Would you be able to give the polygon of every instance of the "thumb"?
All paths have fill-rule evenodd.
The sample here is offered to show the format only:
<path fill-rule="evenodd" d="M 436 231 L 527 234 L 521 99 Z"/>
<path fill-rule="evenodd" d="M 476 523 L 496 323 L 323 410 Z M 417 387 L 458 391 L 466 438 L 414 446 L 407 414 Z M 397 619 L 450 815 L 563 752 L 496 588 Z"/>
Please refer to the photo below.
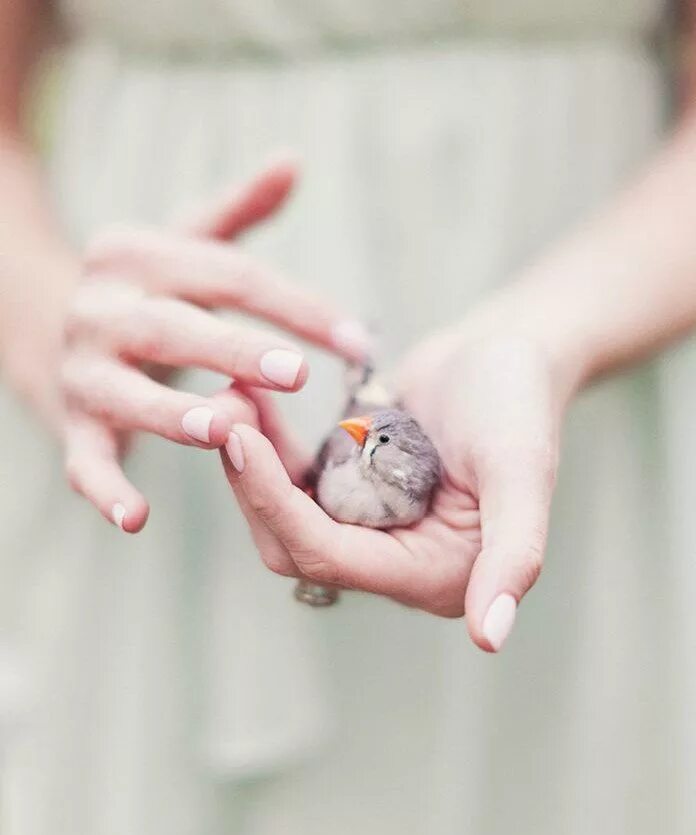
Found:
<path fill-rule="evenodd" d="M 231 240 L 249 228 L 265 220 L 279 210 L 289 196 L 297 179 L 298 171 L 298 164 L 291 157 L 282 157 L 268 164 L 264 169 L 242 186 L 236 188 L 230 193 L 225 194 L 191 214 L 175 225 L 189 235 L 224 241 Z"/>
<path fill-rule="evenodd" d="M 253 402 L 258 412 L 259 429 L 270 440 L 293 483 L 303 486 L 302 482 L 313 462 L 314 456 L 305 446 L 291 429 L 280 413 L 272 397 L 263 389 L 251 387 L 241 387 L 246 397 Z"/>
<path fill-rule="evenodd" d="M 513 626 L 519 602 L 535 583 L 541 570 L 546 542 L 550 507 L 555 477 L 555 457 L 542 451 L 508 458 L 481 468 L 479 479 L 479 503 L 482 539 L 482 549 L 473 567 L 466 593 L 465 607 L 468 630 L 474 643 L 485 651 L 496 652 L 501 649 Z"/>

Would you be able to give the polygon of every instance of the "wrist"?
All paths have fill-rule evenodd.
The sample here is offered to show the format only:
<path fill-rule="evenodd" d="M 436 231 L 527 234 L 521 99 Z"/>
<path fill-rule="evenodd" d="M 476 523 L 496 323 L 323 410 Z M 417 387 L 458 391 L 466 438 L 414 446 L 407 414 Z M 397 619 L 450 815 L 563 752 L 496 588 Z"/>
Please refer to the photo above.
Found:
<path fill-rule="evenodd" d="M 65 313 L 79 273 L 77 260 L 55 252 L 51 257 L 29 258 L 9 267 L 12 284 L 2 311 L 0 354 L 3 376 L 9 385 L 52 429 L 57 430 L 61 423 L 62 409 L 58 380 Z"/>
<path fill-rule="evenodd" d="M 485 300 L 471 310 L 457 328 L 459 334 L 466 342 L 495 340 L 514 344 L 541 355 L 547 367 L 557 406 L 561 412 L 592 376 L 593 358 L 587 348 L 580 332 L 565 314 L 555 295 L 539 292 L 532 282 L 523 280 L 501 290 Z"/>

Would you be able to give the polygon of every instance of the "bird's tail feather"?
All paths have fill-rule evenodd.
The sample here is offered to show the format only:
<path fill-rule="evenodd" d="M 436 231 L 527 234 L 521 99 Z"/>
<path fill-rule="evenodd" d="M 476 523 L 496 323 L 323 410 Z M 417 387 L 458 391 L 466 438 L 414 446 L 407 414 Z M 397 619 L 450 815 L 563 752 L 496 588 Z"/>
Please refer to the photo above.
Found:
<path fill-rule="evenodd" d="M 371 363 L 362 364 L 348 364 L 346 368 L 346 379 L 347 399 L 344 413 L 345 417 L 354 416 L 379 409 L 389 408 L 394 405 L 394 396 L 379 377 Z"/>

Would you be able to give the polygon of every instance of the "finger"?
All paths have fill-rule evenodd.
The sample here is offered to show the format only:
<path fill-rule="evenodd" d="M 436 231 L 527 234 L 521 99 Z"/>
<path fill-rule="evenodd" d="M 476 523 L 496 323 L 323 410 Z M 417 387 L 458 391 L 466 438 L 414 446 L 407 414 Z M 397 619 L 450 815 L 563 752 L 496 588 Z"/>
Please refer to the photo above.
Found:
<path fill-rule="evenodd" d="M 65 434 L 66 453 L 65 466 L 67 476 L 73 489 L 82 495 L 96 507 L 105 518 L 128 533 L 135 533 L 141 530 L 145 524 L 149 513 L 149 506 L 146 500 L 125 476 L 118 458 L 118 443 L 113 431 L 87 417 L 73 415 L 68 422 Z"/>
<path fill-rule="evenodd" d="M 243 467 L 237 479 L 251 508 L 283 545 L 302 574 L 315 581 L 390 596 L 429 610 L 437 611 L 443 592 L 459 580 L 460 569 L 452 561 L 438 562 L 437 555 L 407 549 L 397 537 L 385 532 L 335 522 L 304 492 L 293 485 L 268 439 L 248 426 L 235 425 L 232 433 L 238 436 Z"/>
<path fill-rule="evenodd" d="M 248 384 L 285 392 L 300 390 L 308 376 L 308 366 L 301 352 L 289 342 L 269 333 L 225 321 L 206 311 L 181 301 L 171 299 L 134 297 L 124 299 L 122 303 L 107 305 L 105 299 L 83 307 L 79 314 L 84 318 L 79 327 L 84 337 L 91 330 L 97 338 L 108 339 L 107 348 L 121 357 L 138 362 L 145 361 L 175 367 L 199 367 L 218 372 Z M 73 322 L 73 330 L 78 326 Z"/>
<path fill-rule="evenodd" d="M 297 178 L 298 168 L 296 161 L 286 158 L 274 161 L 247 183 L 222 196 L 205 207 L 197 211 L 175 226 L 187 234 L 204 238 L 211 238 L 223 241 L 230 240 L 255 225 L 263 221 L 278 211 L 286 201 L 292 190 Z"/>
<path fill-rule="evenodd" d="M 244 515 L 254 542 L 264 564 L 272 571 L 283 576 L 294 577 L 299 576 L 299 571 L 287 550 L 280 541 L 254 511 L 239 484 L 239 468 L 243 470 L 243 460 L 241 449 L 236 442 L 236 436 L 232 435 L 227 447 L 220 450 L 221 458 L 225 473 L 241 510 Z"/>
<path fill-rule="evenodd" d="M 146 230 L 111 230 L 93 243 L 85 257 L 85 269 L 91 278 L 128 280 L 155 294 L 174 296 L 204 307 L 239 309 L 272 322 L 314 343 L 354 360 L 363 360 L 371 353 L 370 338 L 363 326 L 338 314 L 329 304 L 233 247 L 210 241 L 176 237 L 170 234 Z"/>
<path fill-rule="evenodd" d="M 270 393 L 258 388 L 244 387 L 243 392 L 254 404 L 257 410 L 260 432 L 270 440 L 289 476 L 293 483 L 302 487 L 305 478 L 313 463 L 313 456 L 288 425 L 281 414 Z M 249 423 L 240 418 L 239 423 Z"/>
<path fill-rule="evenodd" d="M 210 449 L 223 446 L 234 423 L 240 420 L 254 420 L 255 410 L 248 400 L 233 392 L 223 399 L 218 397 L 208 398 L 174 390 L 153 380 L 138 370 L 126 365 L 97 357 L 84 355 L 72 357 L 63 364 L 62 373 L 63 391 L 70 408 L 85 412 L 115 428 L 123 430 L 142 430 L 182 444 L 198 446 Z"/>
<path fill-rule="evenodd" d="M 479 473 L 482 549 L 473 567 L 466 595 L 465 606 L 468 629 L 473 641 L 485 651 L 497 652 L 502 646 L 513 626 L 518 604 L 536 581 L 541 570 L 546 540 L 555 469 L 555 458 L 544 450 L 521 452 L 510 452 L 505 459 L 482 464 Z"/>
<path fill-rule="evenodd" d="M 228 414 L 235 417 L 235 423 L 239 421 L 255 426 L 259 426 L 259 415 L 257 406 L 249 396 L 247 391 L 243 390 L 235 383 L 231 383 L 213 395 L 212 399 L 214 403 L 222 408 Z M 229 434 L 229 431 L 224 440 L 226 441 Z"/>

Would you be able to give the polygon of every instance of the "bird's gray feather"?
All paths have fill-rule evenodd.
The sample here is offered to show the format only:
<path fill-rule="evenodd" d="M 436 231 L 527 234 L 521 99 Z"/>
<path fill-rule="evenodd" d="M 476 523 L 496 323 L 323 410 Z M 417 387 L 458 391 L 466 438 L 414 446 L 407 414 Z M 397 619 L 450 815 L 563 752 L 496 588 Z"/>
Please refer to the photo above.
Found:
<path fill-rule="evenodd" d="M 358 447 L 348 433 L 338 427 L 330 434 L 320 449 L 307 479 L 307 487 L 327 511 L 338 520 L 383 528 L 411 524 L 420 519 L 427 510 L 431 494 L 440 479 L 440 460 L 435 447 L 412 416 L 397 406 L 384 387 L 379 384 L 371 368 L 353 369 L 349 370 L 348 398 L 342 414 L 343 419 L 365 415 L 372 415 L 373 421 L 370 430 L 371 446 Z M 379 433 L 389 434 L 387 446 L 380 446 Z"/>
<path fill-rule="evenodd" d="M 381 383 L 371 365 L 354 365 L 347 365 L 346 374 L 347 400 L 341 414 L 340 420 L 367 414 L 381 408 L 387 408 L 393 405 L 393 399 L 387 390 Z M 313 492 L 316 488 L 318 478 L 325 467 L 328 459 L 337 464 L 345 462 L 354 453 L 355 443 L 343 429 L 336 427 L 328 436 L 320 448 L 312 466 L 305 477 L 306 488 Z"/>

